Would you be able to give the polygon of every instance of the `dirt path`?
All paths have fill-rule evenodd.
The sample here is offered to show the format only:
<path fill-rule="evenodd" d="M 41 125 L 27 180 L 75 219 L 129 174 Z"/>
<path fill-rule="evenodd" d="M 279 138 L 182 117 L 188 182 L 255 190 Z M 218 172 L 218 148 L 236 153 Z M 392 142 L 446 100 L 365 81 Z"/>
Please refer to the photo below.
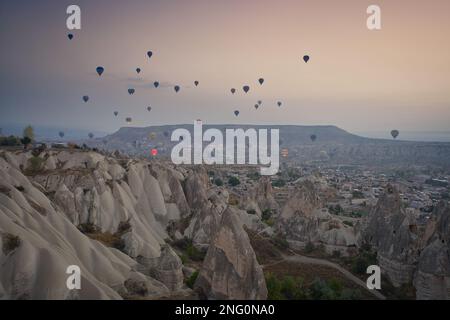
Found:
<path fill-rule="evenodd" d="M 266 267 L 278 264 L 285 261 L 290 262 L 304 264 L 312 264 L 324 266 L 337 270 L 343 274 L 346 278 L 363 288 L 379 299 L 384 300 L 387 298 L 376 290 L 369 290 L 366 285 L 367 284 L 344 268 L 335 263 L 322 259 L 308 257 L 304 256 L 295 253 L 290 256 L 282 255 L 283 259 L 279 261 L 263 266 Z"/>

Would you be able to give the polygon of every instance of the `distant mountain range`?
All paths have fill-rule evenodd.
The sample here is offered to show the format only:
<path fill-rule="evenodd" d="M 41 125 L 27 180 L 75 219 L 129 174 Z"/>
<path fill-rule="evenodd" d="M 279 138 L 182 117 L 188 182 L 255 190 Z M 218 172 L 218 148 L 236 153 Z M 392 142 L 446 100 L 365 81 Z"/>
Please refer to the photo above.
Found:
<path fill-rule="evenodd" d="M 279 126 L 269 125 L 260 126 L 250 125 L 203 125 L 203 131 L 213 127 L 220 130 L 241 128 L 245 130 L 249 128 L 262 129 L 280 129 L 280 149 L 288 149 L 288 156 L 284 160 L 300 162 L 317 161 L 326 163 L 347 164 L 383 165 L 432 165 L 450 167 L 450 143 L 442 142 L 418 142 L 389 139 L 381 139 L 367 138 L 352 134 L 335 126 L 306 126 L 284 125 Z M 161 156 L 168 156 L 175 142 L 170 141 L 171 134 L 175 129 L 182 128 L 189 130 L 193 137 L 193 125 L 177 125 L 155 126 L 141 128 L 129 127 L 122 127 L 116 132 L 103 138 L 86 141 L 89 145 L 112 150 L 119 150 L 127 153 L 147 155 L 151 148 L 157 148 Z M 310 139 L 313 134 L 316 139 Z"/>

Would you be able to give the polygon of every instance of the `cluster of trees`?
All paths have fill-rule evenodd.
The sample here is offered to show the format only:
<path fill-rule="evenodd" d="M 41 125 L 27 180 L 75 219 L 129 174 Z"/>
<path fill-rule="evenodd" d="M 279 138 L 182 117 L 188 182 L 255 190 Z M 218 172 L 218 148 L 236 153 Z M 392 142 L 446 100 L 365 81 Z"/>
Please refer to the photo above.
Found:
<path fill-rule="evenodd" d="M 345 288 L 339 279 L 333 278 L 326 280 L 316 278 L 311 284 L 307 285 L 301 277 L 295 277 L 286 275 L 277 277 L 269 272 L 266 276 L 266 283 L 268 291 L 268 299 L 273 300 L 340 300 L 361 299 L 362 297 L 360 290 L 358 289 Z"/>
<path fill-rule="evenodd" d="M 25 149 L 26 148 L 35 140 L 34 130 L 31 126 L 27 126 L 23 131 L 23 137 L 21 138 L 12 135 L 3 137 L 2 135 L 2 131 L 0 131 L 0 146 L 18 146 L 23 145 Z"/>

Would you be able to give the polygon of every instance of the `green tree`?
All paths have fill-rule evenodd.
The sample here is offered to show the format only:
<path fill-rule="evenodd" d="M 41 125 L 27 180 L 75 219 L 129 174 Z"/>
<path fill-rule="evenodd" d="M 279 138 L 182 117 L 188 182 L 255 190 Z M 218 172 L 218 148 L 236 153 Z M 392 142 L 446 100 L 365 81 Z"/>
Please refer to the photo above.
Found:
<path fill-rule="evenodd" d="M 238 185 L 240 184 L 240 180 L 236 177 L 233 176 L 229 178 L 228 182 L 232 187 L 233 185 L 233 187 Z"/>
<path fill-rule="evenodd" d="M 34 141 L 35 137 L 34 131 L 33 127 L 29 125 L 29 126 L 26 127 L 23 131 L 23 136 L 24 138 L 28 138 L 32 141 Z"/>

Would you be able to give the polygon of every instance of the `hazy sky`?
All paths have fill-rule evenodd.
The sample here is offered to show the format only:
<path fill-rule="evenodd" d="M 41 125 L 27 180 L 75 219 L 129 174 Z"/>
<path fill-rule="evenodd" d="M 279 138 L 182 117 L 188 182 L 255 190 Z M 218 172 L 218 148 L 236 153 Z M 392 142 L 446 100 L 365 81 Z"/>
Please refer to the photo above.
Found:
<path fill-rule="evenodd" d="M 385 130 L 449 130 L 450 119 L 450 0 L 369 0 L 291 0 L 137 0 L 121 1 L 105 0 L 85 1 L 1 0 L 0 5 L 0 123 L 27 123 L 109 131 L 114 131 L 125 124 L 125 117 L 133 117 L 135 127 L 156 124 L 192 123 L 198 117 L 209 123 L 333 124 L 350 131 Z M 71 4 L 80 5 L 82 13 L 82 30 L 74 31 L 75 37 L 72 41 L 67 40 L 66 7 Z M 382 11 L 382 31 L 369 31 L 366 26 L 366 10 L 369 4 L 378 4 Z M 100 65 L 106 68 L 101 79 L 96 75 L 95 68 Z M 252 88 L 246 96 L 241 89 L 246 83 Z M 172 88 L 175 83 L 183 87 L 177 95 Z M 306 65 L 301 58 L 306 53 L 312 57 Z M 89 95 L 91 100 L 86 105 L 82 100 L 82 95 Z M 260 99 L 264 104 L 256 111 L 253 106 Z M 129 96 L 126 90 L 131 87 L 136 89 L 135 95 Z M 163 85 L 156 90 L 151 85 L 157 80 Z M 148 49 L 155 53 L 150 61 L 146 56 Z M 239 90 L 233 97 L 229 91 L 233 86 Z M 256 82 L 259 77 L 266 79 L 262 87 Z M 284 101 L 281 109 L 276 106 L 277 100 Z M 240 109 L 240 115 L 237 119 L 232 112 Z M 198 88 L 193 87 L 194 80 L 201 81 Z M 135 71 L 136 67 L 143 69 L 139 77 Z M 119 110 L 118 118 L 112 114 Z M 149 114 L 147 106 L 153 107 Z"/>

